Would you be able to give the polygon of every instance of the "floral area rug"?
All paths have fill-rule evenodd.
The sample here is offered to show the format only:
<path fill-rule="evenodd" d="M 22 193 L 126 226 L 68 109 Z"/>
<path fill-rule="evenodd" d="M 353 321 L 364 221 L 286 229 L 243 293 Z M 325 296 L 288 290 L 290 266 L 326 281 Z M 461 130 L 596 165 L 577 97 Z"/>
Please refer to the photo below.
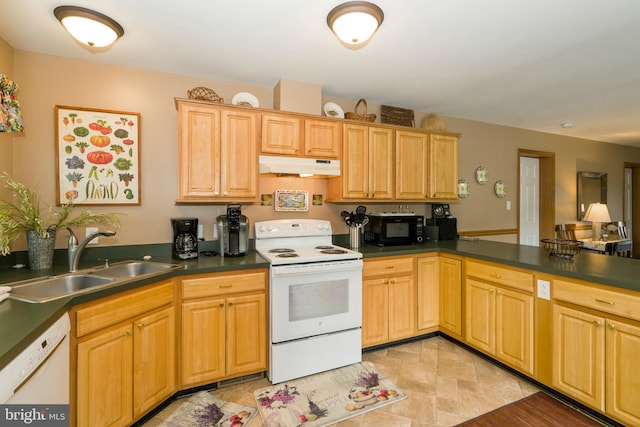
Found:
<path fill-rule="evenodd" d="M 408 396 L 377 371 L 372 362 L 363 362 L 336 369 L 253 391 L 265 427 L 292 427 L 296 426 L 317 427 L 333 424 L 345 419 L 359 415 L 405 399 Z"/>
<path fill-rule="evenodd" d="M 248 426 L 257 413 L 257 409 L 241 405 L 224 401 L 214 398 L 207 391 L 202 391 L 195 394 L 187 399 L 163 421 L 158 425 L 163 427 L 237 427 Z"/>

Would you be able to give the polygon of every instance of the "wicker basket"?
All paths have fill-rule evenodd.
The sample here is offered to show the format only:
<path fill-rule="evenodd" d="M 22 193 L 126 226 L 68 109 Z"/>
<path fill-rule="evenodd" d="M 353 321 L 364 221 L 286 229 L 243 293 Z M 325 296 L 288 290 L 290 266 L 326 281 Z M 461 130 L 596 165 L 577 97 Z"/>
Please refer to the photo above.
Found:
<path fill-rule="evenodd" d="M 391 106 L 381 105 L 381 122 L 384 124 L 390 124 L 403 126 L 410 127 L 414 127 L 415 123 L 415 116 L 413 110 L 396 107 Z"/>
<path fill-rule="evenodd" d="M 428 114 L 423 121 L 422 126 L 424 129 L 432 131 L 445 131 L 445 125 L 443 119 L 439 115 L 435 114 Z"/>
<path fill-rule="evenodd" d="M 216 92 L 209 88 L 205 87 L 196 87 L 188 91 L 188 97 L 189 99 L 206 101 L 214 103 L 220 103 L 220 104 L 224 103 L 224 99 L 218 95 Z"/>
<path fill-rule="evenodd" d="M 550 239 L 542 239 L 541 241 L 544 248 L 550 256 L 554 256 L 566 258 L 571 258 L 575 255 L 580 252 L 582 246 L 582 242 L 574 240 Z"/>
<path fill-rule="evenodd" d="M 376 118 L 376 114 L 367 114 L 367 103 L 365 99 L 359 99 L 355 107 L 355 112 L 345 112 L 345 118 L 351 120 L 363 121 L 368 122 L 374 122 Z M 364 114 L 358 113 L 358 109 L 361 103 L 364 105 Z"/>

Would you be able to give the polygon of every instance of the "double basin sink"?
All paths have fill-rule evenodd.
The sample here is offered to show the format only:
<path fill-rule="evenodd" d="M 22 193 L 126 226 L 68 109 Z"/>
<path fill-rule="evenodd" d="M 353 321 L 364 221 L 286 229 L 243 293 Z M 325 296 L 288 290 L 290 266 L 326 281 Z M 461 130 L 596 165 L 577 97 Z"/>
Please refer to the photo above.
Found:
<path fill-rule="evenodd" d="M 149 277 L 173 270 L 181 268 L 181 265 L 166 263 L 160 263 L 145 261 L 123 261 L 104 267 L 97 267 L 63 275 L 32 279 L 12 284 L 11 298 L 29 302 L 48 302 L 59 298 L 71 296 L 131 281 Z"/>

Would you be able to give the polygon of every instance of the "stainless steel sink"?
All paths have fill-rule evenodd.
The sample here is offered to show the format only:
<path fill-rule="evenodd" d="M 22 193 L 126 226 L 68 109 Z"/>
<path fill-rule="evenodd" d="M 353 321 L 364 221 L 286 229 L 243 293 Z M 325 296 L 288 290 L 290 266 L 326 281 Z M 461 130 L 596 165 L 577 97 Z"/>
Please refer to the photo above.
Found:
<path fill-rule="evenodd" d="M 71 275 L 49 277 L 41 279 L 30 280 L 22 284 L 17 284 L 13 286 L 10 294 L 11 298 L 32 302 L 44 302 L 90 290 L 100 286 L 112 283 L 115 279 L 106 277 L 99 277 L 94 275 L 84 274 L 69 274 Z"/>
<path fill-rule="evenodd" d="M 152 274 L 172 269 L 176 269 L 182 266 L 174 264 L 159 263 L 144 261 L 125 261 L 113 264 L 109 267 L 95 270 L 91 273 L 97 276 L 116 278 L 133 278 Z"/>
<path fill-rule="evenodd" d="M 54 300 L 60 298 L 80 294 L 105 287 L 114 286 L 157 275 L 172 269 L 180 269 L 181 265 L 166 263 L 160 263 L 145 261 L 122 261 L 107 267 L 98 267 L 82 270 L 76 273 L 71 273 L 64 275 L 33 279 L 12 284 L 12 289 L 10 293 L 11 298 L 29 302 L 40 303 Z"/>

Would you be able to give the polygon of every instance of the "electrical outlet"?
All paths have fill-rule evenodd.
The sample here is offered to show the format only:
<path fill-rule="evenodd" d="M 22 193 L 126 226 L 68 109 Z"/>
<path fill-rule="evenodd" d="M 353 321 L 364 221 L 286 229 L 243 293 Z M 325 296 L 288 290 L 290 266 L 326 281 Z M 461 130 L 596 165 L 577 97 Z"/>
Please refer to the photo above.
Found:
<path fill-rule="evenodd" d="M 506 201 L 506 210 L 511 210 L 511 201 Z"/>
<path fill-rule="evenodd" d="M 99 231 L 99 228 L 97 227 L 86 227 L 85 232 L 85 236 L 87 237 L 92 234 Z M 87 243 L 91 245 L 98 244 L 99 238 L 100 237 L 96 237 L 91 242 Z"/>
<path fill-rule="evenodd" d="M 197 230 L 197 236 L 198 240 L 204 240 L 204 226 L 201 224 L 199 224 Z"/>
<path fill-rule="evenodd" d="M 538 298 L 548 300 L 550 300 L 550 283 L 549 281 L 541 280 L 537 280 L 537 294 Z"/>

